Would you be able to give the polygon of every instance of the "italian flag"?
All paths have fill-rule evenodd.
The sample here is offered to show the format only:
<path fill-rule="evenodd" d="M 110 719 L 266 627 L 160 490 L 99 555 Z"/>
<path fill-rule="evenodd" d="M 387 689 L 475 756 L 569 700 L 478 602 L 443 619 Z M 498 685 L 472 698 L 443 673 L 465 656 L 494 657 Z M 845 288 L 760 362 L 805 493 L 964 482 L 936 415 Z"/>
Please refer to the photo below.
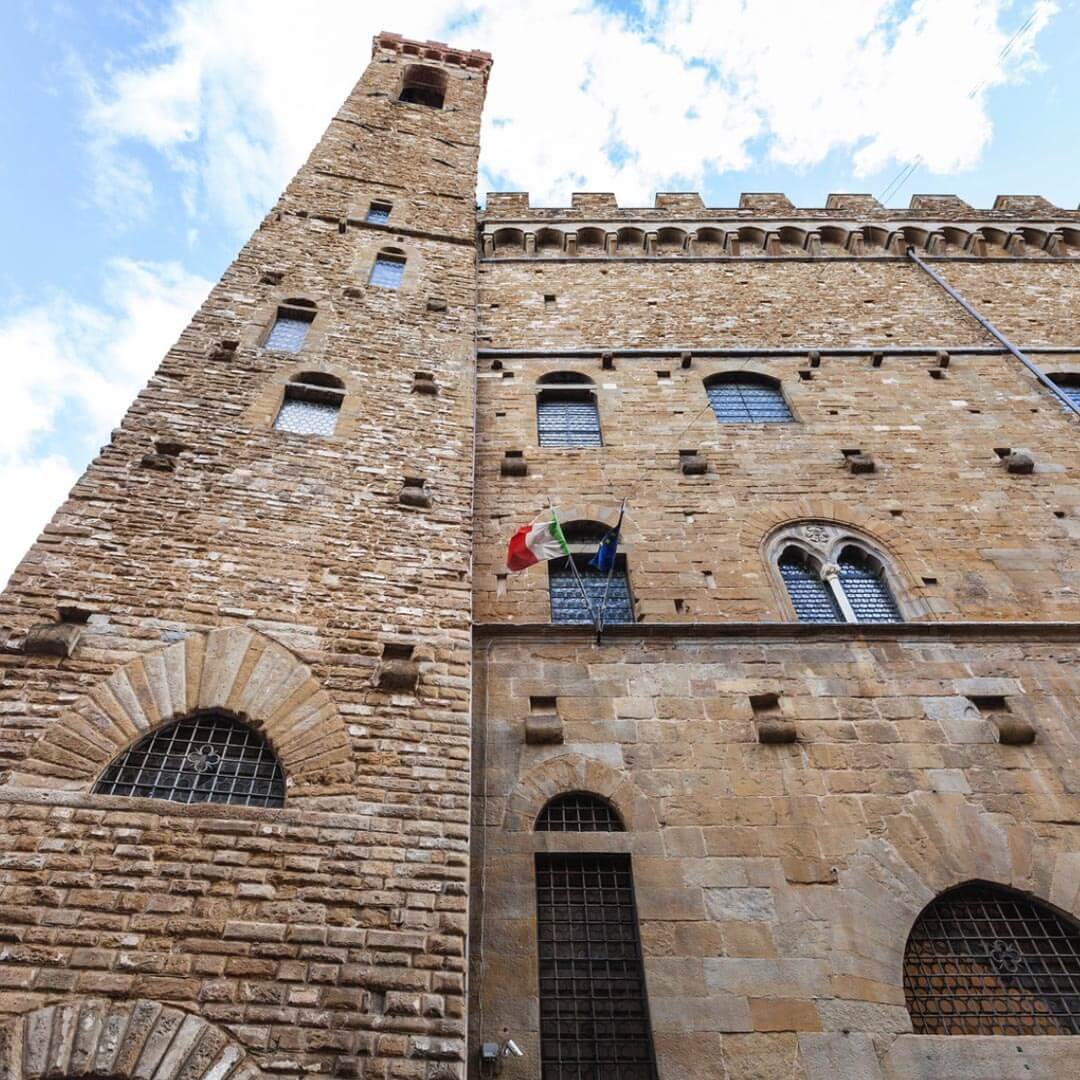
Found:
<path fill-rule="evenodd" d="M 569 548 L 553 509 L 549 519 L 522 526 L 512 537 L 509 542 L 507 556 L 507 566 L 510 571 L 521 571 L 539 562 L 553 559 L 569 554 Z"/>

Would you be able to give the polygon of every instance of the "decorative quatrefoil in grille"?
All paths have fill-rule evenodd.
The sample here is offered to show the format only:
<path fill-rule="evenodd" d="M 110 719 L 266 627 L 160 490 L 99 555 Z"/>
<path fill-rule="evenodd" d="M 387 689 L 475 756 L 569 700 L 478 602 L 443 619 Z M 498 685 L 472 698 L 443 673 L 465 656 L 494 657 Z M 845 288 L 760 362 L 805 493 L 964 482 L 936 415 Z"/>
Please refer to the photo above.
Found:
<path fill-rule="evenodd" d="M 203 774 L 217 769 L 221 763 L 222 757 L 211 744 L 204 744 L 190 750 L 186 756 L 185 761 L 195 772 Z"/>
<path fill-rule="evenodd" d="M 1022 960 L 1021 954 L 1016 945 L 998 940 L 992 944 L 989 954 L 990 963 L 996 972 L 1000 974 L 1014 974 L 1019 970 Z"/>

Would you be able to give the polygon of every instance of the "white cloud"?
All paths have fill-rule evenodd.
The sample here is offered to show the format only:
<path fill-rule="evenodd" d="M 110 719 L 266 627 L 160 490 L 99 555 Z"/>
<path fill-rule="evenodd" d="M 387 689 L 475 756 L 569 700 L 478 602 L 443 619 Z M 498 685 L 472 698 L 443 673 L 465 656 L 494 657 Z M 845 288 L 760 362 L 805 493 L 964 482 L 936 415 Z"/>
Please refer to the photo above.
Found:
<path fill-rule="evenodd" d="M 138 389 L 145 383 L 209 290 L 210 283 L 189 274 L 175 263 L 161 264 L 118 259 L 107 265 L 103 288 L 105 306 L 99 310 L 60 296 L 0 320 L 0 355 L 5 358 L 4 394 L 0 396 L 0 486 L 8 510 L 0 537 L 0 583 L 5 579 L 63 498 L 94 448 L 105 440 Z"/>
<path fill-rule="evenodd" d="M 1054 0 L 1019 6 L 1008 0 L 831 0 L 827 5 L 785 0 L 644 0 L 635 25 L 588 0 L 460 0 L 455 4 L 416 0 L 396 14 L 373 2 L 322 0 L 311 19 L 298 25 L 295 5 L 285 0 L 177 0 L 169 26 L 140 62 L 118 70 L 92 100 L 87 122 L 105 163 L 131 188 L 145 179 L 136 164 L 123 165 L 123 147 L 152 147 L 184 174 L 189 204 L 197 216 L 211 209 L 242 235 L 272 200 L 300 163 L 364 66 L 370 36 L 382 28 L 489 50 L 495 56 L 482 141 L 484 182 L 528 188 L 537 202 L 565 204 L 572 190 L 614 190 L 624 204 L 649 203 L 656 188 L 700 188 L 710 174 L 752 166 L 751 149 L 762 146 L 775 164 L 808 168 L 840 148 L 861 174 L 918 158 L 939 173 L 965 169 L 976 163 L 992 132 L 985 92 L 1032 68 L 1035 38 L 1058 10 Z M 1035 18 L 1002 58 L 1010 34 L 1033 12 Z"/>

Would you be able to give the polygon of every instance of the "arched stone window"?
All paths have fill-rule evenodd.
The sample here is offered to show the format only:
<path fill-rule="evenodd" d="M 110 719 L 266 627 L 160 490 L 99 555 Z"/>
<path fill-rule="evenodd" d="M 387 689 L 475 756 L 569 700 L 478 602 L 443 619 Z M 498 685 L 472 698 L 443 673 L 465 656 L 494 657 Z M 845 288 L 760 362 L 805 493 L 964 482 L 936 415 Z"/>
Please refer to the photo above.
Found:
<path fill-rule="evenodd" d="M 923 910 L 910 932 L 904 956 L 904 995 L 916 1035 L 1080 1035 L 1080 924 L 1037 900 L 1008 888 L 975 881 L 940 895 Z"/>
<path fill-rule="evenodd" d="M 1075 405 L 1080 406 L 1080 373 L 1073 372 L 1051 374 L 1049 378 Z"/>
<path fill-rule="evenodd" d="M 446 73 L 440 69 L 418 64 L 407 66 L 404 72 L 402 86 L 398 100 L 405 103 L 418 104 L 437 109 L 443 109 L 448 82 Z"/>
<path fill-rule="evenodd" d="M 317 312 L 315 302 L 302 298 L 290 298 L 279 305 L 275 319 L 264 341 L 264 348 L 293 353 L 298 352 L 301 348 Z"/>
<path fill-rule="evenodd" d="M 753 372 L 737 371 L 720 373 L 707 377 L 704 382 L 709 402 L 719 423 L 777 423 L 792 422 L 793 416 L 777 380 Z"/>
<path fill-rule="evenodd" d="M 385 248 L 379 251 L 373 264 L 368 284 L 394 290 L 400 288 L 406 265 L 405 253 L 398 248 Z"/>
<path fill-rule="evenodd" d="M 94 788 L 95 794 L 153 798 L 188 803 L 212 802 L 265 807 L 284 806 L 285 782 L 281 767 L 264 737 L 252 728 L 221 712 L 207 712 L 166 725 L 141 738 L 107 766 Z"/>
<path fill-rule="evenodd" d="M 625 827 L 617 811 L 609 801 L 595 794 L 587 792 L 571 792 L 555 796 L 544 807 L 538 816 L 535 827 L 536 831 L 573 832 L 624 832 Z"/>
<path fill-rule="evenodd" d="M 573 448 L 596 448 L 602 445 L 600 421 L 596 398 L 591 379 L 575 372 L 557 371 L 542 376 L 538 381 L 542 388 L 537 398 L 538 443 L 542 447 Z"/>
<path fill-rule="evenodd" d="M 293 377 L 285 387 L 282 404 L 274 423 L 275 430 L 298 434 L 333 436 L 344 398 L 344 383 L 336 377 L 322 372 L 305 372 Z"/>
<path fill-rule="evenodd" d="M 537 914 L 542 1075 L 574 1078 L 598 1076 L 653 1080 L 657 1077 L 648 1011 L 630 855 L 618 854 L 577 854 L 545 853 L 536 855 Z M 551 798 L 536 820 L 537 832 L 625 832 L 622 821 L 609 802 L 590 792 L 571 792 Z"/>
<path fill-rule="evenodd" d="M 610 527 L 599 521 L 573 521 L 564 524 L 563 530 L 571 555 L 547 562 L 552 622 L 558 624 L 589 624 L 593 621 L 588 608 L 598 615 L 602 609 L 604 625 L 634 623 L 634 615 L 625 552 L 618 552 L 610 575 L 588 565 Z"/>
<path fill-rule="evenodd" d="M 776 568 L 799 622 L 895 623 L 904 621 L 885 560 L 865 541 L 836 525 L 812 522 L 786 528 L 769 542 L 767 556 Z"/>

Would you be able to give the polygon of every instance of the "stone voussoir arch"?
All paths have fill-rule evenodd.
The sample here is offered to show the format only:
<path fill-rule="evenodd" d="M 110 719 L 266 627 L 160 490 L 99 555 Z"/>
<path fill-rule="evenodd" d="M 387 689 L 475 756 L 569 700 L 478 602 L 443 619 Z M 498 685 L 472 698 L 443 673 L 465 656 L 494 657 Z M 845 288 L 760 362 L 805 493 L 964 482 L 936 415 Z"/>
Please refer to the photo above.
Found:
<path fill-rule="evenodd" d="M 206 710 L 224 711 L 249 724 L 265 737 L 279 759 L 290 786 L 303 786 L 304 775 L 348 761 L 348 735 L 336 706 L 309 669 L 289 649 L 246 627 L 229 627 L 191 636 L 130 660 L 99 683 L 50 724 L 11 776 L 12 785 L 87 791 L 105 766 L 134 741 L 168 723 Z"/>
<path fill-rule="evenodd" d="M 506 832 L 532 832 L 541 810 L 555 796 L 571 792 L 587 792 L 606 798 L 616 809 L 628 832 L 656 832 L 659 826 L 650 801 L 624 774 L 599 761 L 580 754 L 561 754 L 538 765 L 523 775 L 507 801 L 503 827 Z"/>
<path fill-rule="evenodd" d="M 886 819 L 884 834 L 862 840 L 839 873 L 832 920 L 833 953 L 853 957 L 857 965 L 846 973 L 893 989 L 898 1010 L 903 1010 L 903 967 L 906 944 L 912 926 L 929 903 L 947 890 L 976 880 L 1008 887 L 1050 903 L 1067 914 L 1080 918 L 1080 854 L 1041 838 L 1027 824 L 985 811 L 960 795 L 920 793 L 909 798 L 904 809 Z"/>
<path fill-rule="evenodd" d="M 41 1080 L 46 1077 L 89 1077 L 119 1080 L 258 1080 L 264 1075 L 237 1040 L 205 1019 L 148 999 L 121 1002 L 98 999 L 80 999 L 40 1008 L 0 1023 L 0 1080 Z"/>

